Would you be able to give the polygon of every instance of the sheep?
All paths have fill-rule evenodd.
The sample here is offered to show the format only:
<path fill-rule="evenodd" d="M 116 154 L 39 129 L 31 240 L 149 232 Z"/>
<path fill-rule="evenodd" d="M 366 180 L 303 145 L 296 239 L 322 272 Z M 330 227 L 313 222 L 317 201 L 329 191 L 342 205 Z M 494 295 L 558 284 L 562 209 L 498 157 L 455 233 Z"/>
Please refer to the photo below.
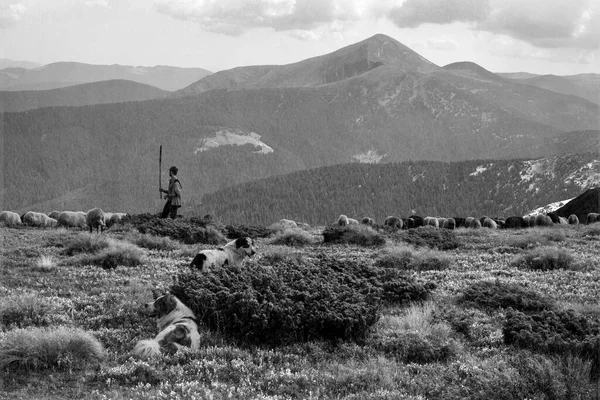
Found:
<path fill-rule="evenodd" d="M 60 211 L 55 211 L 57 210 L 53 211 L 49 213 L 48 214 L 49 217 L 54 219 L 58 220 L 58 216 L 60 215 Z"/>
<path fill-rule="evenodd" d="M 559 217 L 556 213 L 552 212 L 550 212 L 545 215 L 551 218 L 553 224 L 555 223 L 559 223 Z"/>
<path fill-rule="evenodd" d="M 426 217 L 423 221 L 426 226 L 428 225 L 437 228 L 439 228 L 439 223 L 437 218 L 433 217 Z"/>
<path fill-rule="evenodd" d="M 538 214 L 535 218 L 535 226 L 551 226 L 554 224 L 552 220 L 549 216 L 542 214 Z"/>
<path fill-rule="evenodd" d="M 112 225 L 112 223 L 110 221 L 112 217 L 114 214 L 111 212 L 106 212 L 106 211 L 104 212 L 106 228 L 110 228 Z"/>
<path fill-rule="evenodd" d="M 105 216 L 103 210 L 99 208 L 94 208 L 89 210 L 86 214 L 86 222 L 89 228 L 91 234 L 95 227 L 97 234 L 100 229 L 100 233 L 102 233 L 106 227 L 105 220 Z"/>
<path fill-rule="evenodd" d="M 127 214 L 125 213 L 112 213 L 112 215 L 110 218 L 110 225 L 120 224 L 125 216 L 127 216 Z M 203 220 L 206 219 L 206 215 L 203 219 Z M 105 221 L 106 223 L 106 219 L 105 217 Z"/>
<path fill-rule="evenodd" d="M 416 228 L 422 226 L 424 226 L 424 223 L 423 218 L 417 215 L 410 215 L 408 219 L 409 225 L 408 223 L 408 228 Z"/>
<path fill-rule="evenodd" d="M 58 220 L 58 226 L 69 228 L 72 227 L 78 227 L 82 229 L 87 228 L 86 219 L 86 213 L 80 212 L 64 211 L 59 215 Z"/>
<path fill-rule="evenodd" d="M 455 223 L 455 228 L 465 227 L 465 224 L 466 218 L 460 217 L 455 217 L 451 218 L 454 219 Z"/>
<path fill-rule="evenodd" d="M 444 220 L 442 227 L 446 229 L 450 229 L 452 230 L 456 228 L 456 222 L 454 218 L 448 218 Z"/>
<path fill-rule="evenodd" d="M 590 224 L 595 222 L 599 222 L 600 220 L 600 215 L 599 213 L 595 213 L 591 212 L 593 213 L 588 213 L 586 219 L 586 224 Z"/>
<path fill-rule="evenodd" d="M 298 225 L 295 221 L 287 219 L 281 219 L 278 224 L 281 227 L 285 229 L 290 228 L 297 228 L 298 226 Z"/>
<path fill-rule="evenodd" d="M 357 220 L 353 218 L 348 218 L 348 224 L 351 225 L 357 225 L 359 224 L 358 220 Z"/>
<path fill-rule="evenodd" d="M 395 216 L 389 216 L 385 218 L 384 222 L 384 226 L 387 226 L 394 229 L 402 229 L 403 227 L 403 223 L 401 219 Z"/>
<path fill-rule="evenodd" d="M 369 217 L 364 217 L 363 219 L 362 217 L 361 223 L 367 225 L 374 225 L 375 223 L 374 219 Z"/>
<path fill-rule="evenodd" d="M 529 226 L 528 221 L 524 218 L 526 217 L 515 216 L 511 216 L 507 218 L 506 218 L 505 222 L 504 227 L 508 229 L 513 229 L 526 228 Z"/>
<path fill-rule="evenodd" d="M 559 224 L 567 225 L 568 224 L 568 220 L 564 217 L 559 217 Z"/>
<path fill-rule="evenodd" d="M 571 225 L 577 225 L 579 224 L 579 220 L 577 216 L 578 215 L 572 214 L 568 216 L 568 223 Z"/>
<path fill-rule="evenodd" d="M 470 221 L 468 226 L 466 227 L 473 229 L 478 229 L 482 227 L 481 222 L 477 219 L 476 218 L 472 218 Z"/>
<path fill-rule="evenodd" d="M 336 223 L 341 226 L 345 226 L 349 224 L 348 217 L 345 215 L 343 214 L 339 216 L 337 221 Z"/>
<path fill-rule="evenodd" d="M 48 227 L 55 227 L 58 221 L 52 218 L 43 213 L 30 211 L 23 215 L 22 220 L 23 224 L 29 225 L 31 226 L 47 228 Z"/>
<path fill-rule="evenodd" d="M 4 211 L 0 212 L 0 222 L 4 223 L 4 225 L 9 226 L 15 226 L 22 225 L 22 222 L 20 216 L 16 213 L 9 211 Z"/>
<path fill-rule="evenodd" d="M 492 219 L 488 217 L 487 217 L 483 220 L 482 227 L 483 227 L 491 229 L 497 229 L 497 223 Z"/>

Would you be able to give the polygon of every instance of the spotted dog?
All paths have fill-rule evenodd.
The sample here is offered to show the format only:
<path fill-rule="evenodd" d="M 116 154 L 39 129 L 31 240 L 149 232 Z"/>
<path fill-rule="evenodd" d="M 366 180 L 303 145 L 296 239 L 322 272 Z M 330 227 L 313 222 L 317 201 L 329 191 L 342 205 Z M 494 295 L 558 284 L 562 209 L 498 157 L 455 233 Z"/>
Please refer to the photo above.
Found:
<path fill-rule="evenodd" d="M 221 267 L 225 265 L 239 265 L 245 257 L 252 257 L 256 252 L 252 239 L 248 237 L 242 237 L 228 243 L 222 248 L 206 250 L 201 251 L 195 256 L 190 265 L 191 269 L 196 269 L 205 272 L 214 267 Z"/>
<path fill-rule="evenodd" d="M 172 354 L 182 347 L 187 347 L 193 350 L 198 350 L 200 338 L 198 328 L 194 313 L 177 298 L 171 294 L 159 296 L 155 301 L 144 304 L 142 308 L 142 312 L 147 315 L 155 316 L 157 319 L 157 324 L 159 332 L 154 339 L 140 340 L 133 350 L 133 354 L 145 359 L 156 357 L 162 354 Z"/>

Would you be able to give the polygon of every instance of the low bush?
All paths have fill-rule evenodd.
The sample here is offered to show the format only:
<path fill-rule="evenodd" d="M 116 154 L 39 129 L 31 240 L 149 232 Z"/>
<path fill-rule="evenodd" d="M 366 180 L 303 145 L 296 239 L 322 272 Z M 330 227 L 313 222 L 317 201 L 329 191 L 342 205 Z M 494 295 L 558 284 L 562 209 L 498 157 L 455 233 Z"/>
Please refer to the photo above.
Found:
<path fill-rule="evenodd" d="M 418 247 L 427 247 L 439 250 L 452 250 L 460 247 L 461 243 L 454 230 L 436 228 L 431 226 L 423 226 L 418 228 L 397 232 L 397 237 L 403 241 Z"/>
<path fill-rule="evenodd" d="M 110 246 L 111 239 L 104 235 L 85 233 L 80 234 L 69 238 L 66 242 L 62 251 L 62 253 L 68 256 L 72 256 L 81 253 L 93 254 Z"/>
<path fill-rule="evenodd" d="M 225 237 L 215 228 L 211 226 L 203 226 L 184 219 L 170 219 L 150 219 L 142 223 L 137 226 L 138 231 L 143 234 L 151 234 L 157 236 L 164 236 L 189 244 L 201 243 L 206 244 L 222 244 L 226 242 Z"/>
<path fill-rule="evenodd" d="M 41 328 L 17 329 L 7 332 L 0 344 L 0 369 L 21 370 L 42 370 L 49 369 L 66 370 L 85 366 L 91 363 L 96 363 L 104 358 L 105 352 L 102 344 L 90 334 L 80 329 L 63 327 L 56 328 Z"/>
<path fill-rule="evenodd" d="M 170 290 L 193 310 L 209 328 L 245 341 L 272 344 L 290 343 L 318 339 L 364 341 L 370 328 L 379 319 L 379 308 L 386 302 L 397 304 L 428 299 L 434 285 L 422 284 L 395 271 L 379 269 L 348 261 L 342 261 L 323 255 L 317 255 L 308 261 L 288 258 L 277 260 L 268 268 L 233 267 L 218 269 L 209 274 L 181 273 Z"/>
<path fill-rule="evenodd" d="M 518 256 L 512 261 L 512 265 L 518 268 L 522 268 L 545 271 L 560 269 L 572 269 L 577 268 L 574 257 L 568 253 L 565 249 L 560 249 L 556 247 L 545 246 L 530 250 L 524 254 Z"/>
<path fill-rule="evenodd" d="M 145 253 L 142 249 L 131 243 L 113 241 L 108 247 L 96 254 L 84 257 L 81 261 L 84 264 L 98 265 L 105 269 L 114 269 L 118 266 L 134 267 L 142 265 Z"/>
<path fill-rule="evenodd" d="M 157 236 L 150 234 L 144 234 L 137 232 L 132 232 L 124 237 L 126 240 L 140 247 L 145 248 L 151 250 L 155 250 L 170 251 L 180 249 L 181 247 L 180 243 L 168 237 Z"/>
<path fill-rule="evenodd" d="M 446 270 L 450 265 L 451 259 L 442 253 L 434 250 L 416 251 L 408 247 L 405 246 L 386 249 L 382 254 L 375 262 L 375 266 L 383 268 L 388 268 L 407 269 L 419 271 L 440 270 Z"/>
<path fill-rule="evenodd" d="M 22 295 L 5 296 L 0 299 L 0 324 L 3 328 L 14 327 L 23 328 L 29 326 L 45 326 L 49 325 L 49 314 L 52 308 L 38 296 L 34 294 L 26 294 Z"/>
<path fill-rule="evenodd" d="M 341 226 L 337 224 L 331 224 L 324 229 L 323 233 L 324 243 L 339 244 L 351 244 L 363 246 L 381 246 L 385 244 L 385 240 L 384 236 L 372 228 L 362 224 Z"/>
<path fill-rule="evenodd" d="M 307 245 L 313 244 L 315 241 L 311 234 L 299 228 L 293 229 L 286 229 L 281 232 L 277 233 L 274 238 L 270 240 L 270 244 L 279 245 L 293 246 L 300 247 Z"/>
<path fill-rule="evenodd" d="M 469 304 L 478 307 L 491 310 L 511 308 L 525 312 L 530 311 L 537 311 L 549 309 L 553 308 L 553 302 L 548 298 L 531 289 L 515 284 L 498 281 L 480 281 L 476 282 L 464 289 L 463 293 L 458 298 L 458 302 L 465 304 Z"/>

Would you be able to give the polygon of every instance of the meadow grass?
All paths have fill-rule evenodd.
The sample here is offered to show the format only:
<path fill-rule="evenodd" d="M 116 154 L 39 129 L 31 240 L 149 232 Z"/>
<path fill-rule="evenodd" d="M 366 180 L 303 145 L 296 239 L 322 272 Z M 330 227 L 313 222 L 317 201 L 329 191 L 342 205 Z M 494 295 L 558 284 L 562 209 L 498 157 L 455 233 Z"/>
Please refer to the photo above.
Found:
<path fill-rule="evenodd" d="M 392 269 L 407 264 L 402 273 L 436 285 L 433 298 L 424 303 L 385 307 L 365 341 L 314 341 L 278 346 L 250 345 L 200 326 L 201 342 L 199 351 L 185 351 L 150 361 L 135 360 L 129 353 L 137 341 L 157 335 L 156 321 L 139 313 L 140 306 L 155 294 L 168 291 L 173 279 L 201 246 L 166 242 L 143 239 L 136 244 L 131 229 L 92 236 L 79 231 L 1 228 L 4 239 L 0 269 L 0 398 L 175 399 L 213 398 L 260 399 L 500 399 L 595 399 L 598 393 L 591 361 L 571 355 L 549 355 L 504 344 L 502 338 L 503 308 L 476 307 L 477 302 L 457 302 L 460 296 L 479 282 L 501 282 L 498 288 L 523 287 L 493 294 L 501 304 L 521 304 L 517 297 L 537 299 L 536 293 L 561 308 L 573 309 L 592 318 L 598 318 L 597 283 L 600 277 L 600 247 L 594 226 L 578 226 L 553 231 L 549 228 L 513 231 L 455 230 L 461 246 L 443 251 L 411 246 L 397 235 L 375 232 L 385 239 L 385 246 L 364 246 L 357 244 L 323 244 L 319 240 L 302 246 L 272 243 L 274 236 L 257 239 L 258 254 L 242 266 L 251 269 L 271 268 L 282 261 L 301 263 L 320 254 L 339 260 L 341 267 L 347 262 Z M 533 269 L 513 264 L 515 257 L 557 245 L 572 257 L 572 265 L 587 264 L 586 268 Z M 116 268 L 103 268 L 100 260 L 112 250 L 121 257 L 138 261 L 118 263 Z M 419 262 L 438 258 L 445 260 L 428 269 Z M 322 237 L 322 226 L 308 231 L 312 238 Z M 494 250 L 513 248 L 515 253 Z"/>

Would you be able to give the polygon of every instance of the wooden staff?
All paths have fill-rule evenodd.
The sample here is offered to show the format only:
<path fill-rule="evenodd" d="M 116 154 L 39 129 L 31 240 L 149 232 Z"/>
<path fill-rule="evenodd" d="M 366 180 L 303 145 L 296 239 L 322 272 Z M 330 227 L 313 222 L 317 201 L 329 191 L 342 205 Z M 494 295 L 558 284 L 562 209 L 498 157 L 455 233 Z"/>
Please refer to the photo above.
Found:
<path fill-rule="evenodd" d="M 162 181 L 161 177 L 162 165 L 162 145 L 160 145 L 159 152 L 159 198 L 163 199 L 162 198 Z"/>

